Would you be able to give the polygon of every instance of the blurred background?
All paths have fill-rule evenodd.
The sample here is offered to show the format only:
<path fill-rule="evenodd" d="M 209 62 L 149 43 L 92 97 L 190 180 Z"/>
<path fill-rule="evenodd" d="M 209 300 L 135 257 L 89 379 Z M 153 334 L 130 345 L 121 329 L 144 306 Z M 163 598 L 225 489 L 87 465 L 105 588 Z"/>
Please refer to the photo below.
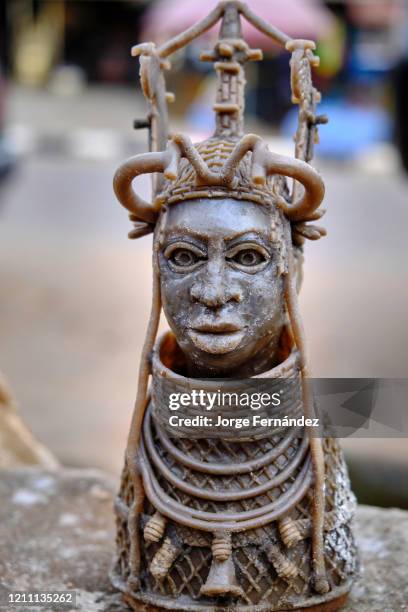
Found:
<path fill-rule="evenodd" d="M 215 1 L 167 0 L 150 1 L 8 0 L 0 7 L 0 337 L 0 367 L 12 387 L 20 412 L 32 431 L 66 465 L 99 467 L 117 477 L 120 471 L 136 389 L 138 362 L 150 305 L 151 277 L 151 236 L 130 242 L 126 236 L 131 227 L 126 214 L 116 201 L 111 188 L 114 170 L 127 156 L 147 150 L 147 131 L 132 129 L 134 118 L 144 118 L 146 110 L 138 81 L 138 60 L 130 57 L 130 46 L 148 40 L 160 43 L 206 15 Z M 316 38 L 321 63 L 314 76 L 323 96 L 321 111 L 330 114 L 330 124 L 321 127 L 315 163 L 324 175 L 327 188 L 325 224 L 329 237 L 306 245 L 305 277 L 301 302 L 314 377 L 408 377 L 408 284 L 407 280 L 408 176 L 408 3 L 404 0 L 248 0 L 253 10 L 293 37 Z M 263 134 L 273 150 L 292 155 L 297 110 L 291 108 L 288 57 L 250 27 L 244 31 L 251 46 L 264 48 L 265 61 L 248 66 L 247 123 L 250 130 Z M 355 490 L 361 502 L 408 507 L 408 445 L 405 439 L 344 440 Z M 211 47 L 214 32 L 174 57 L 167 86 L 177 97 L 171 108 L 173 130 L 182 130 L 198 141 L 212 132 L 213 67 L 198 61 L 199 50 Z M 141 181 L 140 188 L 147 198 L 150 183 Z"/>

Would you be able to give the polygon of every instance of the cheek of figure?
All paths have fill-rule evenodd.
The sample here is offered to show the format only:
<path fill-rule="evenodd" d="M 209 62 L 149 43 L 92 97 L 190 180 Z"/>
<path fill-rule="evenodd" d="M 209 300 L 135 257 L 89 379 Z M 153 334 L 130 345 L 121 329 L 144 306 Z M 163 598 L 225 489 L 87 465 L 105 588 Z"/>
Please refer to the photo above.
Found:
<path fill-rule="evenodd" d="M 220 200 L 203 200 L 180 202 L 169 208 L 162 233 L 159 260 L 163 306 L 166 317 L 180 347 L 189 362 L 200 371 L 212 375 L 234 373 L 251 360 L 265 359 L 265 350 L 272 359 L 277 348 L 284 323 L 283 278 L 279 272 L 277 244 L 272 240 L 270 211 L 263 206 L 255 203 L 230 199 Z"/>

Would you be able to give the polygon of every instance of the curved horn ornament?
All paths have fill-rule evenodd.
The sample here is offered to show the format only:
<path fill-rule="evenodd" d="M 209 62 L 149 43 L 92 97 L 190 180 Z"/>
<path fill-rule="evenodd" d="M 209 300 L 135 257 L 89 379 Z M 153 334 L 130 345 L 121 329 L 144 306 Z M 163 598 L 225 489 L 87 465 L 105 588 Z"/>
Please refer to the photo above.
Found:
<path fill-rule="evenodd" d="M 318 172 L 306 162 L 273 153 L 268 151 L 265 157 L 264 166 L 267 175 L 280 174 L 299 181 L 304 186 L 304 194 L 296 201 L 292 204 L 288 204 L 283 197 L 279 200 L 279 205 L 287 217 L 293 222 L 305 221 L 310 219 L 315 211 L 320 205 L 323 199 L 325 191 L 324 183 Z"/>
<path fill-rule="evenodd" d="M 136 193 L 132 186 L 133 180 L 141 174 L 158 173 L 163 173 L 166 178 L 170 180 L 175 180 L 177 173 L 177 168 L 180 157 L 180 152 L 178 147 L 171 141 L 166 150 L 161 152 L 151 152 L 134 156 L 130 158 L 119 167 L 114 176 L 113 185 L 115 194 L 121 204 L 138 220 L 149 224 L 153 224 L 157 221 L 158 211 L 154 208 L 152 204 L 147 202 Z"/>
<path fill-rule="evenodd" d="M 222 173 L 225 182 L 232 182 L 235 170 L 239 162 L 248 151 L 252 151 L 252 161 L 251 180 L 256 185 L 265 185 L 267 176 L 277 174 L 292 178 L 300 182 L 304 188 L 304 194 L 292 204 L 287 203 L 282 196 L 278 203 L 286 216 L 293 222 L 313 220 L 322 216 L 314 214 L 322 202 L 325 191 L 324 183 L 319 173 L 309 164 L 298 159 L 285 156 L 270 152 L 266 144 L 259 136 L 252 134 L 247 134 L 239 141 L 224 166 Z"/>

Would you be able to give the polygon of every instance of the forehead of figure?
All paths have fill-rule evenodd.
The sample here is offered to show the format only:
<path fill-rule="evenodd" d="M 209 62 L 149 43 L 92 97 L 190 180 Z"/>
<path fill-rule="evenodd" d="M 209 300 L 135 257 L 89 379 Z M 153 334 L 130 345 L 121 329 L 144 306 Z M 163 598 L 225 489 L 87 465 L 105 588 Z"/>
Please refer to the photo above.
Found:
<path fill-rule="evenodd" d="M 168 240 L 173 237 L 185 235 L 206 241 L 216 238 L 228 241 L 245 234 L 255 234 L 267 241 L 271 241 L 271 213 L 266 206 L 252 202 L 226 198 L 224 199 L 202 199 L 188 200 L 170 205 L 164 229 L 164 238 Z"/>

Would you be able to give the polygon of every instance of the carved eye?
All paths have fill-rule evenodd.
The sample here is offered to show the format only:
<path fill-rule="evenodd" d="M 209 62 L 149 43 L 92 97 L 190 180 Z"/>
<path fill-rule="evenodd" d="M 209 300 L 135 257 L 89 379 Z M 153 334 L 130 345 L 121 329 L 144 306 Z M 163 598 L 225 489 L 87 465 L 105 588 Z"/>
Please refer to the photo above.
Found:
<path fill-rule="evenodd" d="M 243 245 L 238 245 L 232 248 L 228 251 L 226 256 L 229 263 L 239 269 L 247 272 L 254 273 L 264 268 L 270 258 L 269 253 L 261 245 L 255 244 L 247 244 Z"/>
<path fill-rule="evenodd" d="M 246 249 L 236 253 L 238 254 L 232 259 L 237 263 L 244 266 L 256 266 L 266 260 L 261 253 L 252 249 Z"/>
<path fill-rule="evenodd" d="M 173 253 L 170 259 L 173 263 L 179 266 L 186 267 L 193 265 L 198 261 L 198 257 L 190 250 L 184 249 L 176 249 Z"/>
<path fill-rule="evenodd" d="M 169 245 L 164 251 L 164 254 L 170 266 L 174 271 L 181 272 L 188 272 L 193 270 L 205 260 L 205 254 L 198 248 L 190 244 L 177 242 Z"/>

